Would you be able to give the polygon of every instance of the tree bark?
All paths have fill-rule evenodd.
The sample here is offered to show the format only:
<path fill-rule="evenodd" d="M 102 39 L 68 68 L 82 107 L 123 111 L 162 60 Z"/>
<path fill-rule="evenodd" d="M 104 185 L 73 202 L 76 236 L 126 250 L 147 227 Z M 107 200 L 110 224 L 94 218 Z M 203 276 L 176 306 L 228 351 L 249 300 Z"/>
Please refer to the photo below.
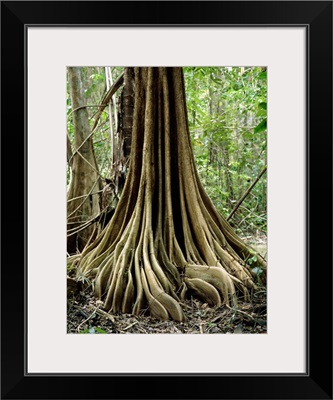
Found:
<path fill-rule="evenodd" d="M 68 74 L 71 100 L 72 102 L 74 129 L 74 149 L 71 160 L 72 171 L 70 184 L 67 195 L 67 253 L 72 254 L 82 250 L 95 230 L 97 234 L 97 223 L 88 222 L 99 214 L 99 196 L 100 182 L 98 168 L 93 149 L 93 142 L 90 136 L 90 132 L 87 109 L 85 108 L 84 91 L 81 75 L 81 69 L 77 67 L 68 67 Z"/>
<path fill-rule="evenodd" d="M 113 173 L 116 193 L 119 197 L 123 188 L 126 178 L 128 170 L 129 158 L 131 150 L 132 134 L 134 99 L 134 68 L 127 67 L 124 71 L 124 86 L 120 97 L 120 101 L 118 118 L 119 122 L 118 131 L 118 143 L 114 155 L 115 164 L 113 167 L 114 171 Z"/>

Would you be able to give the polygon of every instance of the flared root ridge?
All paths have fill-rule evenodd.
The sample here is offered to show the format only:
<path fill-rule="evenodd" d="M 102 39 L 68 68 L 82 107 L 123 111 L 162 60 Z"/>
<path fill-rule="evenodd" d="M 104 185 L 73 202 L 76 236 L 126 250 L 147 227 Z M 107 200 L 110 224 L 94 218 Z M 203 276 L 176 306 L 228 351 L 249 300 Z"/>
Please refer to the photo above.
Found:
<path fill-rule="evenodd" d="M 164 320 L 171 319 L 182 322 L 185 318 L 181 305 L 189 294 L 196 296 L 212 306 L 219 306 L 224 303 L 236 305 L 239 293 L 248 301 L 251 291 L 257 287 L 243 261 L 249 253 L 245 245 L 234 234 L 226 221 L 217 212 L 199 182 L 191 147 L 188 128 L 183 77 L 181 68 L 135 68 L 135 97 L 130 168 L 123 191 L 114 216 L 95 241 L 84 249 L 78 262 L 78 273 L 92 278 L 96 296 L 104 301 L 106 311 L 139 314 L 147 311 L 153 316 Z"/>

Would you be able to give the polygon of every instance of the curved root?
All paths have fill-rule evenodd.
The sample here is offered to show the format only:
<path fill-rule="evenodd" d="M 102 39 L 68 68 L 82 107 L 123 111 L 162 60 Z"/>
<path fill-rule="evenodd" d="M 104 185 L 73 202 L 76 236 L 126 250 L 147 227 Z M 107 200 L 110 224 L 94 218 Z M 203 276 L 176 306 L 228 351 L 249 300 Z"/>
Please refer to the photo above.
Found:
<path fill-rule="evenodd" d="M 185 278 L 185 282 L 188 288 L 193 290 L 202 300 L 212 306 L 220 306 L 221 304 L 221 298 L 219 293 L 215 287 L 209 283 L 201 279 L 197 278 Z"/>
<path fill-rule="evenodd" d="M 189 265 L 185 270 L 185 276 L 189 278 L 198 278 L 208 283 L 219 291 L 220 295 L 225 303 L 228 305 L 232 304 L 233 305 L 237 305 L 237 299 L 234 285 L 232 280 L 229 274 L 225 270 L 222 266 L 218 267 L 205 266 L 199 265 Z M 209 287 L 206 288 L 208 289 L 207 296 L 211 292 Z"/>

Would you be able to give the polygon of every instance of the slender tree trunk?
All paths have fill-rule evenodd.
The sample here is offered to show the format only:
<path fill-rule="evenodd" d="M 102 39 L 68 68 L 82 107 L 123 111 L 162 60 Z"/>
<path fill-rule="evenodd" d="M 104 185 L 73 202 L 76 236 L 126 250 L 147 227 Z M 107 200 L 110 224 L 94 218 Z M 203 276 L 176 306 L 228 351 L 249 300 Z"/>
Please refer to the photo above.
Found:
<path fill-rule="evenodd" d="M 228 206 L 232 209 L 233 205 L 233 201 L 235 198 L 234 190 L 233 181 L 232 175 L 230 171 L 230 167 L 229 146 L 228 136 L 226 133 L 225 137 L 226 138 L 221 141 L 221 150 L 222 162 L 225 179 L 225 186 L 228 194 L 227 198 Z M 222 115 L 223 111 L 223 107 L 222 102 L 218 99 L 217 110 L 219 115 Z"/>
<path fill-rule="evenodd" d="M 68 74 L 73 113 L 74 131 L 74 148 L 70 162 L 72 169 L 71 180 L 67 195 L 67 252 L 71 254 L 82 250 L 95 230 L 97 234 L 97 224 L 89 222 L 99 214 L 99 195 L 100 183 L 98 169 L 95 159 L 93 148 L 93 142 L 90 136 L 90 132 L 87 109 L 85 108 L 84 91 L 81 74 L 81 69 L 77 67 L 68 67 Z"/>
<path fill-rule="evenodd" d="M 118 144 L 115 150 L 114 178 L 116 194 L 119 196 L 123 188 L 128 170 L 131 147 L 132 135 L 134 101 L 134 68 L 127 67 L 124 71 L 124 86 L 120 98 L 120 103 L 118 121 L 119 119 L 118 134 Z"/>
<path fill-rule="evenodd" d="M 112 152 L 112 156 L 113 162 L 110 168 L 111 179 L 106 181 L 106 184 L 103 190 L 102 201 L 102 206 L 104 213 L 101 223 L 103 227 L 110 219 L 114 213 L 118 204 L 119 198 L 123 189 L 128 171 L 131 146 L 134 100 L 134 68 L 125 68 L 123 81 L 124 85 L 119 99 L 118 118 L 119 123 L 117 127 L 117 137 L 113 139 Z"/>
<path fill-rule="evenodd" d="M 233 206 L 233 201 L 235 198 L 233 186 L 233 181 L 229 166 L 230 162 L 228 146 L 228 140 L 226 139 L 221 141 L 222 164 L 224 168 L 225 182 L 225 186 L 227 190 L 228 195 L 227 197 L 227 201 L 230 208 L 234 207 Z"/>

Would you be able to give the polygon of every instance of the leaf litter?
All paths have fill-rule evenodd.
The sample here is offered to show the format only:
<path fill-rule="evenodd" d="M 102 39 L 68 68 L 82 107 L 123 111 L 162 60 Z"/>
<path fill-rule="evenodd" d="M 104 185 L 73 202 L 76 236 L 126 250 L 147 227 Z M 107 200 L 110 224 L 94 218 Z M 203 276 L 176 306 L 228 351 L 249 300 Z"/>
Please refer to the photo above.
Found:
<path fill-rule="evenodd" d="M 267 314 L 266 293 L 264 289 L 253 295 L 251 303 L 239 301 L 237 307 L 230 307 L 225 304 L 219 307 L 212 307 L 196 298 L 191 298 L 181 303 L 186 319 L 183 323 L 171 320 L 163 321 L 149 315 L 149 310 L 143 310 L 142 315 L 135 315 L 123 313 L 108 313 L 102 308 L 103 304 L 100 300 L 95 299 L 92 293 L 91 286 L 75 295 L 72 291 L 67 302 L 67 334 L 74 334 L 146 334 L 260 334 L 267 333 Z"/>

